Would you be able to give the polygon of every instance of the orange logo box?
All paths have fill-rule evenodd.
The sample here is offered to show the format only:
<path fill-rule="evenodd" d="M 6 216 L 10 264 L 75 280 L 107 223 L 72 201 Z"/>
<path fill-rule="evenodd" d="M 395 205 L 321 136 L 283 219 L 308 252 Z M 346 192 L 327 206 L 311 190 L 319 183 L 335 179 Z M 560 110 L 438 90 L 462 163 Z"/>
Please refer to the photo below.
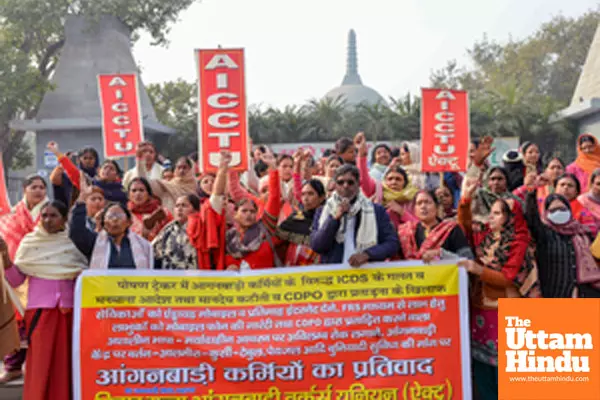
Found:
<path fill-rule="evenodd" d="M 499 299 L 498 344 L 499 400 L 600 400 L 600 299 L 515 299 Z"/>

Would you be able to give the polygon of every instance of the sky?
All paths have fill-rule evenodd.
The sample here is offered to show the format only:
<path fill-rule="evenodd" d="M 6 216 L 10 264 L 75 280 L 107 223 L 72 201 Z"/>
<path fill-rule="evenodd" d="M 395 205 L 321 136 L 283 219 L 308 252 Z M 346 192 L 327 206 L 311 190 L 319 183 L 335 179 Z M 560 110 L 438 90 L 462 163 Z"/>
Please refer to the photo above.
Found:
<path fill-rule="evenodd" d="M 448 60 L 456 59 L 461 64 L 468 63 L 467 49 L 486 34 L 490 39 L 503 42 L 528 36 L 543 23 L 560 14 L 575 17 L 598 5 L 597 0 L 378 0 L 359 1 L 355 0 L 202 0 L 181 13 L 168 36 L 170 43 L 167 48 L 151 46 L 149 36 L 144 34 L 134 47 L 134 55 L 142 70 L 144 84 L 165 82 L 180 78 L 194 82 L 197 77 L 194 49 L 224 47 L 245 48 L 247 93 L 249 104 L 279 107 L 304 103 L 313 98 L 321 98 L 331 89 L 341 84 L 345 71 L 348 30 L 355 29 L 357 36 L 359 74 L 364 84 L 373 88 L 386 98 L 403 96 L 408 92 L 416 93 L 427 85 L 432 71 L 444 67 Z"/>

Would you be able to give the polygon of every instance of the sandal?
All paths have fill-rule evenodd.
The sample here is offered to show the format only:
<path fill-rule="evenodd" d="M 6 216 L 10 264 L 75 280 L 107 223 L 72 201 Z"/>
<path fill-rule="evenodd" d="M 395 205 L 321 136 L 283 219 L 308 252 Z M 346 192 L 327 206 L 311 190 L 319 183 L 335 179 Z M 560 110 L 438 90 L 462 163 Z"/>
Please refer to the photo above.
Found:
<path fill-rule="evenodd" d="M 4 372 L 0 378 L 0 385 L 4 385 L 11 382 L 21 379 L 23 376 L 23 372 L 19 370 L 14 370 L 16 371 L 8 371 Z"/>

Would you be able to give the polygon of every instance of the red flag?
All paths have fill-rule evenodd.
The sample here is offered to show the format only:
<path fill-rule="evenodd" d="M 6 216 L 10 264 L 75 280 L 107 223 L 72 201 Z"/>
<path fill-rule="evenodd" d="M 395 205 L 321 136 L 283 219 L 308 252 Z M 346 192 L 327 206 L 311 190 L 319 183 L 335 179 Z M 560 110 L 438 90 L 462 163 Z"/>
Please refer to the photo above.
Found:
<path fill-rule="evenodd" d="M 109 75 L 99 75 L 98 80 L 100 100 L 102 113 L 104 154 L 106 158 L 125 157 L 135 156 L 137 144 L 144 140 L 144 134 L 142 120 L 141 107 L 139 99 L 138 83 L 137 74 L 111 74 Z"/>
<path fill-rule="evenodd" d="M 0 216 L 11 213 L 11 207 L 7 189 L 5 177 L 5 173 L 3 161 L 1 153 L 0 154 Z"/>
<path fill-rule="evenodd" d="M 232 170 L 244 171 L 248 169 L 249 153 L 247 111 L 246 103 L 244 49 L 215 49 L 213 50 L 197 50 L 197 56 L 199 72 L 199 110 L 198 163 L 202 172 L 213 172 L 217 170 L 220 162 L 220 150 L 227 150 L 231 152 L 232 158 L 230 166 Z"/>
<path fill-rule="evenodd" d="M 466 91 L 442 89 L 422 89 L 421 122 L 421 168 L 423 172 L 451 172 L 466 171 L 468 163 L 468 153 L 470 141 L 470 125 L 468 95 Z"/>

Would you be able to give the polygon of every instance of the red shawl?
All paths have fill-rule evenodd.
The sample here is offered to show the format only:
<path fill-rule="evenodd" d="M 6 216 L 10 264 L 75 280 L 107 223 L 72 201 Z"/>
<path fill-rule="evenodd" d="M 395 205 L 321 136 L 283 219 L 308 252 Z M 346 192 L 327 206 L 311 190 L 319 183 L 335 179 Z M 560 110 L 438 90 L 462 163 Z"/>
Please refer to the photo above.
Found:
<path fill-rule="evenodd" d="M 165 218 L 154 226 L 151 231 L 147 233 L 147 236 L 144 236 L 144 219 L 150 216 L 161 207 L 161 201 L 155 198 L 153 198 L 142 205 L 136 205 L 130 201 L 128 203 L 128 208 L 131 212 L 133 217 L 130 229 L 135 233 L 146 238 L 148 241 L 152 241 L 165 226 L 173 220 L 173 216 L 167 208 L 162 208 L 166 215 L 166 218 Z"/>
<path fill-rule="evenodd" d="M 429 250 L 436 250 L 442 247 L 444 243 L 454 228 L 458 226 L 457 222 L 453 220 L 444 220 L 434 227 L 422 244 L 420 248 L 417 246 L 416 239 L 416 233 L 419 222 L 415 221 L 408 222 L 400 226 L 398 232 L 403 253 L 405 259 L 410 260 L 417 260 L 421 259 L 424 253 Z"/>

